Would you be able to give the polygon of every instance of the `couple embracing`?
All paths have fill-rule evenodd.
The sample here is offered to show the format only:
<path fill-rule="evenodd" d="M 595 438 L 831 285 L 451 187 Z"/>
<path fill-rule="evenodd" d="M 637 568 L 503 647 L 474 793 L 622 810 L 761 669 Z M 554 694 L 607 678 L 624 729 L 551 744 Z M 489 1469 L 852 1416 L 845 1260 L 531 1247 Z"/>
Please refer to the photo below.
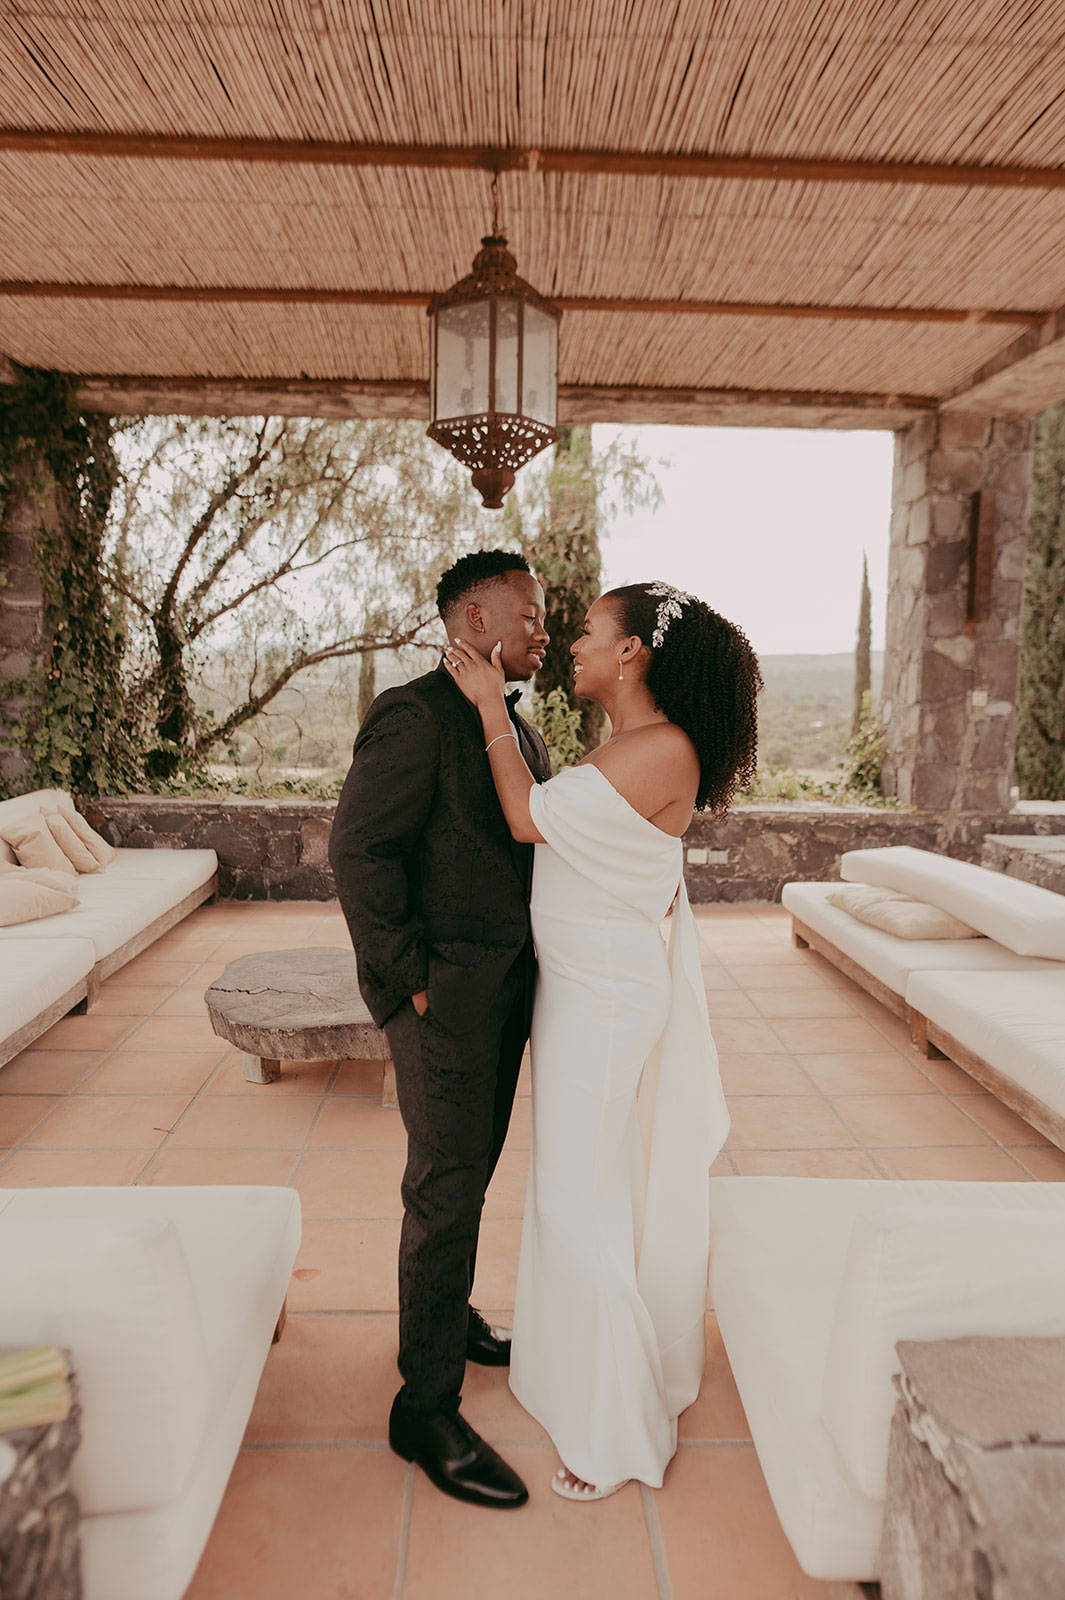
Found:
<path fill-rule="evenodd" d="M 399 1268 L 401 1389 L 391 1409 L 389 1443 L 449 1494 L 491 1507 L 519 1507 L 529 1496 L 523 1481 L 459 1413 L 466 1361 L 509 1368 L 514 1395 L 550 1434 L 562 1462 L 550 1486 L 570 1500 L 601 1499 L 632 1478 L 657 1488 L 676 1447 L 678 1414 L 695 1399 L 701 1382 L 708 1245 L 708 1169 L 729 1128 L 701 980 L 698 934 L 684 888 L 682 836 L 696 808 L 722 809 L 754 768 L 758 665 L 745 635 L 698 599 L 658 582 L 614 589 L 593 603 L 573 651 L 576 692 L 603 705 L 613 730 L 603 745 L 553 778 L 541 736 L 521 718 L 505 685 L 532 677 L 547 647 L 544 591 L 520 555 L 490 550 L 466 556 L 441 577 L 436 598 L 450 643 L 437 670 L 378 697 L 362 726 L 336 814 L 330 854 L 368 1008 L 389 1039 L 408 1144 Z M 533 1136 L 512 1334 L 490 1326 L 470 1304 L 482 1203 L 505 1138 L 530 1026 Z"/>

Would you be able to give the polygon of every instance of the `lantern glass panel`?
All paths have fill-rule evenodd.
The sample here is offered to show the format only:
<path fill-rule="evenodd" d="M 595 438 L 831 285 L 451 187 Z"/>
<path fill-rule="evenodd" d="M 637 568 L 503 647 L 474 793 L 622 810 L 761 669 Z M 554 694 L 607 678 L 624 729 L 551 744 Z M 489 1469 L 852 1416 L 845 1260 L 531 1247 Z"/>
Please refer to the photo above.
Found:
<path fill-rule="evenodd" d="M 524 315 L 523 391 L 521 411 L 524 415 L 552 427 L 556 425 L 557 403 L 557 319 L 530 304 L 525 304 Z"/>
<path fill-rule="evenodd" d="M 436 318 L 435 360 L 435 418 L 441 419 L 482 414 L 488 410 L 489 386 L 489 301 L 484 300 L 460 304 L 440 310 Z"/>
<path fill-rule="evenodd" d="M 495 413 L 514 415 L 519 409 L 518 381 L 519 339 L 521 302 L 515 298 L 499 297 L 496 304 L 495 391 Z"/>

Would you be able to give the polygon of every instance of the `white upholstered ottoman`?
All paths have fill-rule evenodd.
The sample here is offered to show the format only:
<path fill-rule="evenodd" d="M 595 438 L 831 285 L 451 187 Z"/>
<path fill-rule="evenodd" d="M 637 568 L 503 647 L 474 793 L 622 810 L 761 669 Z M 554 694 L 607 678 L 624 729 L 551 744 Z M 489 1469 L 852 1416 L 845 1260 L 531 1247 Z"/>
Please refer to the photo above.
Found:
<path fill-rule="evenodd" d="M 985 1334 L 1065 1334 L 1065 1185 L 722 1177 L 711 1180 L 711 1298 L 774 1505 L 800 1564 L 811 1576 L 826 1580 L 869 1580 L 877 1575 L 896 1339 Z"/>
<path fill-rule="evenodd" d="M 282 1307 L 300 1239 L 300 1207 L 297 1192 L 285 1187 L 229 1187 L 0 1189 L 0 1346 L 53 1342 L 70 1349 L 80 1382 L 83 1439 L 70 1482 L 80 1501 L 85 1600 L 179 1600 L 192 1578 L 226 1488 Z"/>

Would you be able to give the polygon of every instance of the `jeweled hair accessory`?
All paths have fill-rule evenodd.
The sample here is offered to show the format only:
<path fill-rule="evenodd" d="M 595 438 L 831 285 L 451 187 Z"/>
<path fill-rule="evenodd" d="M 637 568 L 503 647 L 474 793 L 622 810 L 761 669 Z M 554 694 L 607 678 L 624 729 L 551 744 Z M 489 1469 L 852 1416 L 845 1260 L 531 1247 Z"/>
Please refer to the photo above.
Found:
<path fill-rule="evenodd" d="M 660 583 L 649 586 L 647 593 L 659 599 L 656 617 L 656 622 L 652 638 L 652 648 L 659 648 L 672 621 L 681 617 L 685 603 L 694 601 L 695 597 L 668 584 Z"/>

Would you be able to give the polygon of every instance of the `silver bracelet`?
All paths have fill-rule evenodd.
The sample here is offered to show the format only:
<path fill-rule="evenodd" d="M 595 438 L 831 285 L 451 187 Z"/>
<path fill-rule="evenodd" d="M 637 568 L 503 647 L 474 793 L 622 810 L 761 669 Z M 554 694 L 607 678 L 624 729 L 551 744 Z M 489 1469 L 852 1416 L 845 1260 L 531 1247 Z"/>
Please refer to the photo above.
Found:
<path fill-rule="evenodd" d="M 517 733 L 510 729 L 509 731 L 496 736 L 485 746 L 486 753 L 490 750 L 493 744 L 504 738 L 513 738 L 517 744 Z"/>

